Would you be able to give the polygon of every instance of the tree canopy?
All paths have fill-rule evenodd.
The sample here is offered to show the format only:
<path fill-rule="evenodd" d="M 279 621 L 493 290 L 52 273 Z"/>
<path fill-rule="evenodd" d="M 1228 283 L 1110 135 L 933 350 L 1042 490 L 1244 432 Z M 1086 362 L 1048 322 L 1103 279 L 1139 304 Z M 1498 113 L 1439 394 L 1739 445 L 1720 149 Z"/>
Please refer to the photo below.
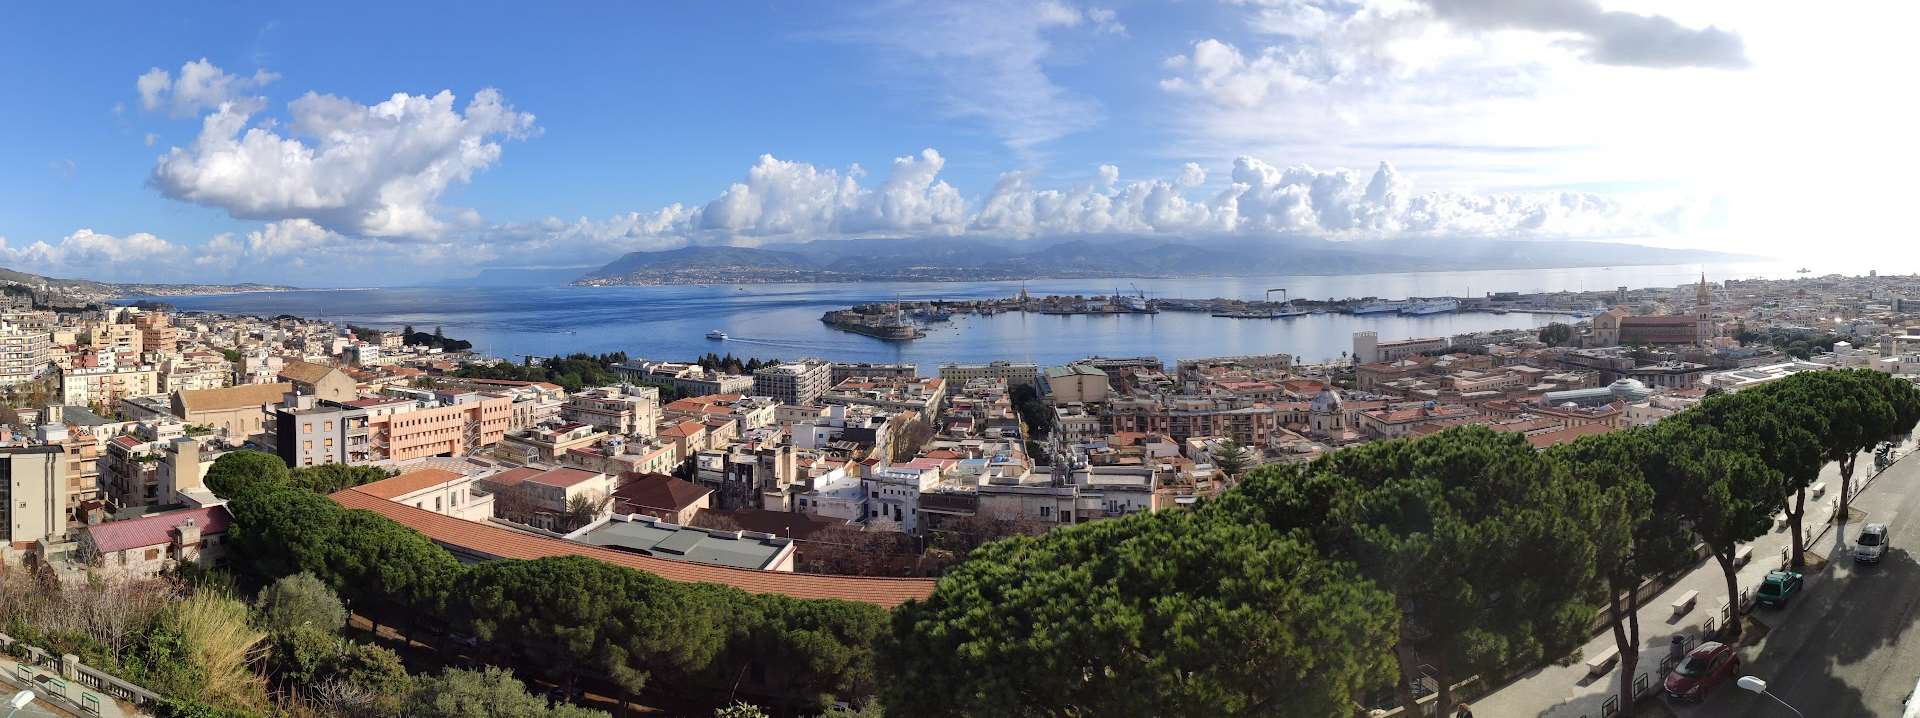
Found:
<path fill-rule="evenodd" d="M 1320 560 L 1312 547 L 1260 525 L 1237 523 L 1224 514 L 1172 512 L 1136 516 L 991 543 L 941 580 L 931 599 L 897 608 L 885 659 L 892 675 L 882 696 L 888 708 L 910 715 L 1034 715 L 1293 716 L 1350 714 L 1353 694 L 1388 678 L 1394 624 L 1391 597 L 1354 576 L 1352 568 Z"/>

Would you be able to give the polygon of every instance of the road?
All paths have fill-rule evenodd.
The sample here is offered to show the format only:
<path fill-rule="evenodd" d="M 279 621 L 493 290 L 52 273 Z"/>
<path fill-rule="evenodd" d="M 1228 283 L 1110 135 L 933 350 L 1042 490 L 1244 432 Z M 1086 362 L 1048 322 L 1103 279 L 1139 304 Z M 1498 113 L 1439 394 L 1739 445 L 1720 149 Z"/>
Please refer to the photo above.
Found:
<path fill-rule="evenodd" d="M 1891 523 L 1891 549 L 1879 566 L 1857 566 L 1845 555 L 1831 562 L 1824 571 L 1808 577 L 1807 592 L 1784 610 L 1757 609 L 1753 618 L 1772 628 L 1765 637 L 1741 649 L 1744 674 L 1765 678 L 1771 691 L 1809 717 L 1899 716 L 1905 699 L 1920 676 L 1920 636 L 1914 625 L 1920 620 L 1920 468 L 1920 457 L 1897 462 L 1875 481 L 1870 490 L 1872 510 L 1865 521 Z M 1764 696 L 1749 693 L 1729 684 L 1719 689 L 1701 706 L 1675 711 L 1684 718 L 1745 718 L 1792 717 L 1794 712 Z M 1830 537 L 1809 547 L 1821 553 L 1833 550 Z M 1849 524 L 1849 545 L 1859 535 L 1860 521 Z"/>

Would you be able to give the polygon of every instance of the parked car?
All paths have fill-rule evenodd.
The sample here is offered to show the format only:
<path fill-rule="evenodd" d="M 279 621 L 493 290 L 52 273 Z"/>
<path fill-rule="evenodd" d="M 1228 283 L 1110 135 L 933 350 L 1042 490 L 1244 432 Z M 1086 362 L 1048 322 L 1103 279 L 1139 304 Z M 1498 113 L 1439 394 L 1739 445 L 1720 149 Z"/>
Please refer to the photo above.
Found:
<path fill-rule="evenodd" d="M 1884 556 L 1890 545 L 1890 537 L 1887 524 L 1873 523 L 1865 526 L 1856 542 L 1853 558 L 1856 563 L 1878 563 Z"/>
<path fill-rule="evenodd" d="M 1756 604 L 1763 606 L 1785 608 L 1790 599 L 1803 587 L 1803 575 L 1797 571 L 1771 571 L 1763 580 L 1756 594 Z"/>
<path fill-rule="evenodd" d="M 1720 684 L 1731 680 L 1737 675 L 1740 664 L 1740 660 L 1732 646 L 1718 642 L 1705 642 L 1694 648 L 1664 681 L 1664 691 L 1671 700 L 1685 702 L 1697 702 L 1701 700 Z"/>

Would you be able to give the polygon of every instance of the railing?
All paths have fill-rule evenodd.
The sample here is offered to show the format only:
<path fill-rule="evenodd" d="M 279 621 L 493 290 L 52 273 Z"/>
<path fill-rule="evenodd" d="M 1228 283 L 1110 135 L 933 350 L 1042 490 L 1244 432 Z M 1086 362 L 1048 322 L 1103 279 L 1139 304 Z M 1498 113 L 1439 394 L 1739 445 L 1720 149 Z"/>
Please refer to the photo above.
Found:
<path fill-rule="evenodd" d="M 39 682 L 44 692 L 77 706 L 86 714 L 99 715 L 101 702 L 98 693 L 141 707 L 157 705 L 162 697 L 148 690 L 81 663 L 77 657 L 71 655 L 57 656 L 37 647 L 25 644 L 5 634 L 0 634 L 0 650 L 11 655 L 24 647 L 27 657 L 16 665 L 19 680 Z M 51 673 L 43 681 L 35 675 L 36 668 Z M 75 692 L 71 683 L 77 683 L 83 689 Z"/>

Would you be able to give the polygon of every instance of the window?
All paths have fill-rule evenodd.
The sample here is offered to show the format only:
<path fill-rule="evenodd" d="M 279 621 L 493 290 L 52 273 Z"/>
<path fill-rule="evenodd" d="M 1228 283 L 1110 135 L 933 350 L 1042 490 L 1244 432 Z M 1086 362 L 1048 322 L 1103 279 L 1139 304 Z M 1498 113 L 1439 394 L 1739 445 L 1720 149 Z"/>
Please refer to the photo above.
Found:
<path fill-rule="evenodd" d="M 324 422 L 323 431 L 328 432 L 333 431 L 333 422 L 330 420 Z"/>
<path fill-rule="evenodd" d="M 145 551 L 145 561 L 151 561 L 158 560 L 160 555 L 160 549 L 156 548 L 150 548 Z"/>
<path fill-rule="evenodd" d="M 305 423 L 301 425 L 302 433 L 311 433 L 313 426 L 309 423 Z"/>
<path fill-rule="evenodd" d="M 443 510 L 442 503 L 442 499 L 439 497 L 435 497 L 435 511 L 438 512 Z"/>
<path fill-rule="evenodd" d="M 324 446 L 327 448 L 332 448 L 334 445 L 334 439 L 330 438 L 324 439 Z"/>
<path fill-rule="evenodd" d="M 311 451 L 313 447 L 313 442 L 310 440 L 305 440 L 303 443 L 303 450 Z"/>

